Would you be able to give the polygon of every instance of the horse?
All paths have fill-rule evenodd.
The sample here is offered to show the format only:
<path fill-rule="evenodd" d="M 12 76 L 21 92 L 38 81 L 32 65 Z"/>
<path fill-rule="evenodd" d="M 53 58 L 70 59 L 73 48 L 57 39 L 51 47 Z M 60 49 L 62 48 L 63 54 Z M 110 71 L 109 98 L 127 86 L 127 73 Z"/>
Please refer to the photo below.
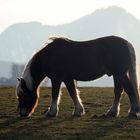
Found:
<path fill-rule="evenodd" d="M 64 37 L 52 37 L 51 42 L 47 43 L 44 47 L 34 54 L 25 67 L 21 76 L 18 80 L 16 89 L 16 93 L 18 101 L 18 112 L 21 117 L 30 117 L 34 111 L 38 104 L 39 92 L 40 86 L 42 82 L 46 77 L 50 78 L 52 86 L 51 102 L 50 106 L 46 112 L 47 116 L 53 117 L 58 115 L 60 98 L 60 91 L 61 83 L 64 82 L 74 105 L 74 109 L 72 114 L 75 116 L 81 116 L 85 114 L 85 110 L 79 95 L 76 82 L 79 81 L 89 81 L 98 79 L 104 75 L 113 76 L 114 84 L 114 91 L 115 97 L 112 105 L 109 110 L 105 114 L 105 116 L 112 117 L 118 117 L 120 110 L 120 101 L 123 91 L 127 92 L 130 102 L 130 108 L 128 116 L 132 117 L 136 117 L 140 116 L 140 100 L 138 84 L 137 68 L 135 51 L 131 43 L 123 38 L 116 36 L 106 36 L 99 38 L 95 39 L 86 41 L 74 41 Z"/>

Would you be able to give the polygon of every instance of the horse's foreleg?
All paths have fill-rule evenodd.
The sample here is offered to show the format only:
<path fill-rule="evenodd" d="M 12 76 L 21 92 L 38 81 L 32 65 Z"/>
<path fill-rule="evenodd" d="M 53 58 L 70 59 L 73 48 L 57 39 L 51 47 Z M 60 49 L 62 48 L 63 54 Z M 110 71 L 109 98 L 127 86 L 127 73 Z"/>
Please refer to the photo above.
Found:
<path fill-rule="evenodd" d="M 65 80 L 64 82 L 72 99 L 75 107 L 75 109 L 73 113 L 74 116 L 79 116 L 79 117 L 85 114 L 85 111 L 80 98 L 79 95 L 79 93 L 77 89 L 76 88 L 76 84 L 74 80 Z"/>
<path fill-rule="evenodd" d="M 59 108 L 58 107 L 60 100 L 60 89 L 61 81 L 57 80 L 51 79 L 52 85 L 52 96 L 51 103 L 50 107 L 46 113 L 46 115 L 51 117 L 59 115 L 58 114 Z"/>
<path fill-rule="evenodd" d="M 114 92 L 115 96 L 113 104 L 110 109 L 110 110 L 107 111 L 106 116 L 113 117 L 115 117 L 119 115 L 120 107 L 120 98 L 123 91 L 123 89 L 120 78 L 116 76 L 112 77 L 114 78 Z"/>

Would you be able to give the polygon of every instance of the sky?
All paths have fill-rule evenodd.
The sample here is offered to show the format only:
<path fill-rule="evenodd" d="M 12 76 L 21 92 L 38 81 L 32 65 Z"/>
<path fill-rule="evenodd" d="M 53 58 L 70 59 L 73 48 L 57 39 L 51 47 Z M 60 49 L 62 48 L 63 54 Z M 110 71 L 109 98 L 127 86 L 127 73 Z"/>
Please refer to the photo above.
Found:
<path fill-rule="evenodd" d="M 125 9 L 128 12 L 132 14 L 138 19 L 140 20 L 140 1 L 138 0 L 0 0 L 0 33 L 6 29 L 10 25 L 22 22 L 38 21 L 39 22 L 46 25 L 57 25 L 62 24 L 69 23 L 86 15 L 93 13 L 96 9 L 106 8 L 110 6 L 118 6 Z"/>

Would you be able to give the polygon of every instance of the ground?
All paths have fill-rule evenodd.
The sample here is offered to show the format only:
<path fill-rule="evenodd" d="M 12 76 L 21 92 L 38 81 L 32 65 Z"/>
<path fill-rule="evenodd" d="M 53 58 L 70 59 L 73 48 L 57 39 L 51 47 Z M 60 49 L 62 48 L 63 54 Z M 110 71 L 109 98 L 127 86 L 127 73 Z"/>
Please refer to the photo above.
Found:
<path fill-rule="evenodd" d="M 108 110 L 111 105 L 113 101 L 113 88 L 79 88 L 81 92 L 80 94 L 85 108 L 86 114 L 81 117 L 72 117 L 73 105 L 72 101 L 69 96 L 65 88 L 62 89 L 62 99 L 61 99 L 59 115 L 58 117 L 50 118 L 44 116 L 44 112 L 49 106 L 50 102 L 50 98 L 51 88 L 41 88 L 40 95 L 39 104 L 33 115 L 28 119 L 22 119 L 18 116 L 17 111 L 17 102 L 15 94 L 15 87 L 10 87 L 2 86 L 0 89 L 0 140 L 31 140 L 29 139 L 36 140 L 59 140 L 57 139 L 64 140 L 134 140 L 132 139 L 139 140 L 140 138 L 140 119 L 133 119 L 127 118 L 129 107 L 129 101 L 126 94 L 123 94 L 121 102 L 121 110 L 119 118 L 99 118 L 95 116 L 99 116 L 103 114 Z"/>

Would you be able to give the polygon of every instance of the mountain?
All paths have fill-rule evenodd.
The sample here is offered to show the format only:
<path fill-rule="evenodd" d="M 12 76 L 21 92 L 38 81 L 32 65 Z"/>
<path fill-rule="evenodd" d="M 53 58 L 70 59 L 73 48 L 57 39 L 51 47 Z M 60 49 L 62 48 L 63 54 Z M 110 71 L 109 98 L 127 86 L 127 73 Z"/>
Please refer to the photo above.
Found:
<path fill-rule="evenodd" d="M 21 23 L 15 24 L 6 29 L 5 31 L 0 34 L 0 61 L 5 61 L 13 63 L 26 63 L 27 61 L 33 53 L 34 52 L 43 46 L 43 44 L 47 41 L 50 36 L 64 36 L 74 40 L 87 40 L 110 35 L 115 35 L 120 36 L 130 41 L 134 46 L 136 50 L 137 55 L 137 59 L 140 67 L 140 39 L 139 41 L 140 33 L 140 21 L 135 18 L 132 14 L 128 13 L 123 9 L 115 6 L 104 9 L 100 9 L 73 22 L 68 24 L 65 24 L 57 26 L 52 26 L 42 25 L 41 23 L 37 22 Z"/>

